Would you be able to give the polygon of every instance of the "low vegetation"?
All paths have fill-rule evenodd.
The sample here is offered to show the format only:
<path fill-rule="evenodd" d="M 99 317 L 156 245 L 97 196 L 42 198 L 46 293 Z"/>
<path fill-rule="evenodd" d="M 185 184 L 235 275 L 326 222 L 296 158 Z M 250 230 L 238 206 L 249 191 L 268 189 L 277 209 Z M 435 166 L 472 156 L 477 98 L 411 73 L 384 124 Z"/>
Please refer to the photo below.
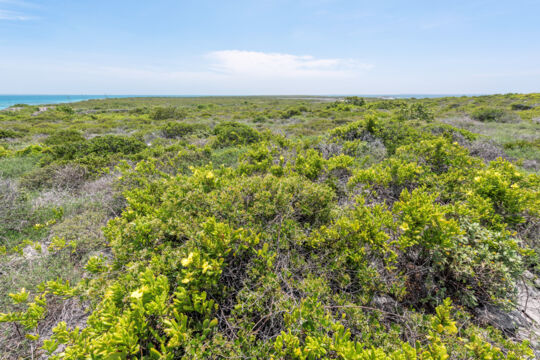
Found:
<path fill-rule="evenodd" d="M 540 353 L 537 325 L 507 327 L 498 317 L 517 312 L 523 287 L 533 289 L 540 273 L 540 179 L 538 175 L 540 94 L 478 97 L 389 100 L 370 98 L 139 98 L 92 100 L 54 108 L 33 116 L 34 106 L 0 112 L 0 325 L 0 347 L 3 358 L 98 359 L 417 359 L 533 359 Z"/>

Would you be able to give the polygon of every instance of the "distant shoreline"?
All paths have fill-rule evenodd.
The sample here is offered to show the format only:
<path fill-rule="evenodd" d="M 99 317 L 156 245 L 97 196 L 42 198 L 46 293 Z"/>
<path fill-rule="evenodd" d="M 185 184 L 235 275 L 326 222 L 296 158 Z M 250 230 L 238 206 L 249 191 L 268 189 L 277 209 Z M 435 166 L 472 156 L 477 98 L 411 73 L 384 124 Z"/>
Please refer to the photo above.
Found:
<path fill-rule="evenodd" d="M 17 104 L 36 105 L 40 105 L 57 104 L 77 102 L 86 100 L 103 99 L 108 98 L 108 96 L 102 95 L 0 95 L 0 110 L 10 107 Z"/>
<path fill-rule="evenodd" d="M 327 98 L 331 98 L 353 96 L 388 99 L 413 98 L 436 98 L 449 97 L 472 96 L 480 96 L 480 94 L 387 94 L 340 94 L 318 95 L 221 95 L 68 95 L 64 94 L 58 95 L 18 94 L 0 94 L 0 110 L 10 107 L 17 104 L 36 105 L 43 105 L 54 104 L 71 103 L 89 100 L 128 98 L 136 97 L 141 98 L 151 97 L 155 98 L 164 97 L 179 97 L 186 98 L 209 97 L 275 97 L 296 99 Z"/>

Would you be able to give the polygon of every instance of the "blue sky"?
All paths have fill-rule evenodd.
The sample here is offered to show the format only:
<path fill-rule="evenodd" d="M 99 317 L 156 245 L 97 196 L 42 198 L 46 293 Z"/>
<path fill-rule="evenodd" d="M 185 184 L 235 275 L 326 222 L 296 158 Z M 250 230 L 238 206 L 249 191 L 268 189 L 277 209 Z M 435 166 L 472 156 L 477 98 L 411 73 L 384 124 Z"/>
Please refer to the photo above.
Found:
<path fill-rule="evenodd" d="M 491 1 L 413 1 L 267 0 L 245 1 L 80 0 L 74 1 L 40 0 L 0 0 L 0 94 L 221 94 L 225 95 L 258 94 L 466 94 L 540 91 L 540 0 Z"/>

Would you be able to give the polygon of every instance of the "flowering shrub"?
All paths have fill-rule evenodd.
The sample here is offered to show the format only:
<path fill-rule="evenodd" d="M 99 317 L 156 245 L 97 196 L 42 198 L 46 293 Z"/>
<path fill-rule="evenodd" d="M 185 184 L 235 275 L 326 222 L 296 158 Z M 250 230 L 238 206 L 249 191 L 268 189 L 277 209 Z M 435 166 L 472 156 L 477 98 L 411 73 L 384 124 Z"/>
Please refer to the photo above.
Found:
<path fill-rule="evenodd" d="M 120 215 L 109 221 L 104 231 L 111 254 L 110 259 L 100 255 L 88 257 L 85 277 L 74 286 L 60 280 L 43 284 L 38 292 L 21 291 L 11 295 L 16 310 L 0 314 L 0 322 L 13 322 L 34 341 L 40 341 L 36 326 L 47 314 L 47 300 L 80 296 L 91 299 L 91 313 L 83 329 L 59 322 L 48 339 L 42 339 L 41 348 L 53 359 L 192 359 L 217 358 L 312 359 L 533 359 L 533 354 L 526 343 L 513 342 L 496 331 L 472 326 L 468 311 L 477 306 L 511 306 L 519 277 L 534 260 L 534 251 L 525 246 L 531 234 L 518 232 L 525 219 L 538 219 L 539 179 L 500 159 L 486 165 L 454 141 L 452 128 L 440 132 L 417 124 L 423 108 L 411 108 L 404 119 L 387 114 L 368 114 L 365 119 L 336 128 L 325 139 L 291 139 L 257 131 L 247 125 L 233 122 L 218 123 L 210 145 L 160 145 L 147 150 L 145 144 L 133 138 L 107 137 L 55 145 L 46 153 L 56 160 L 80 158 L 81 152 L 123 154 L 128 159 L 143 158 L 137 164 L 122 163 L 119 168 L 127 205 Z M 76 242 L 52 237 L 49 251 L 75 250 Z M 168 124 L 162 130 L 171 132 L 170 138 L 186 135 L 191 128 Z M 385 148 L 369 161 L 365 160 L 374 143 Z M 231 167 L 223 159 L 233 152 L 238 159 Z M 364 109 L 364 103 L 346 105 Z"/>

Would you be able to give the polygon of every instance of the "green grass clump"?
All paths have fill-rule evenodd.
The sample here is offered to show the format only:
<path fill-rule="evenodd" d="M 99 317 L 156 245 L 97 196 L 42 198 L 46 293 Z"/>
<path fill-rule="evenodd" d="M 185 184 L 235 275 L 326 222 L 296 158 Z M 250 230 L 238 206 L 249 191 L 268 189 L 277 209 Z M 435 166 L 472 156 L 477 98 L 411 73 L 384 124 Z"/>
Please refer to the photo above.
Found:
<path fill-rule="evenodd" d="M 8 129 L 0 129 L 0 139 L 15 138 L 21 137 L 21 134 L 18 132 Z"/>
<path fill-rule="evenodd" d="M 34 156 L 16 156 L 14 157 L 8 157 L 0 158 L 0 176 L 4 178 L 15 178 L 19 177 L 35 168 L 38 164 L 39 158 Z"/>

